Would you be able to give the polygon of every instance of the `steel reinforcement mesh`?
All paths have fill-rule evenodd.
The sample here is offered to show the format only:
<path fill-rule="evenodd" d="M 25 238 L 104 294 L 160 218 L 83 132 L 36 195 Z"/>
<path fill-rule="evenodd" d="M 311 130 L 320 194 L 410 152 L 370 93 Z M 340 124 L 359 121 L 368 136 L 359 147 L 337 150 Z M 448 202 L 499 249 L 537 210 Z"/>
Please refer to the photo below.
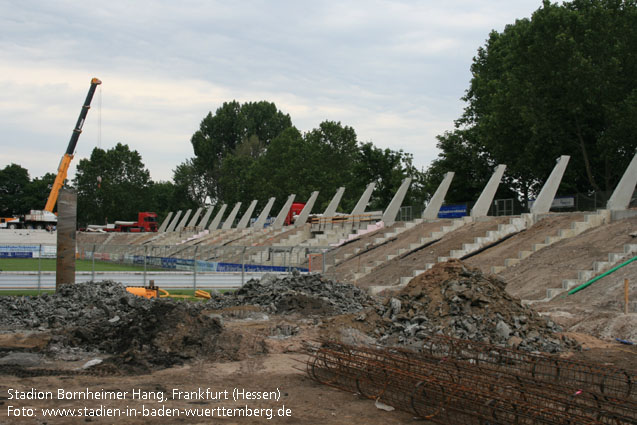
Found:
<path fill-rule="evenodd" d="M 636 375 L 627 371 L 567 360 L 440 336 L 432 336 L 419 353 L 397 348 L 364 347 L 324 341 L 319 348 L 308 346 L 307 371 L 310 377 L 318 382 L 344 390 L 354 392 L 434 422 L 445 424 L 637 424 L 637 398 L 634 387 Z"/>

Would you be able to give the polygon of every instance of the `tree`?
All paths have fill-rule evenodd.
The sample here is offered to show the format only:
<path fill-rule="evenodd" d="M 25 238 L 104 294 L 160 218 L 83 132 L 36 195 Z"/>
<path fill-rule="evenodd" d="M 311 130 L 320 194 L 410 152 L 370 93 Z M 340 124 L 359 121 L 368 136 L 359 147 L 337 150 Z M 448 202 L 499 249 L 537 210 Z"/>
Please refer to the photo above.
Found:
<path fill-rule="evenodd" d="M 425 174 L 425 191 L 432 196 L 447 172 L 454 171 L 454 178 L 445 198 L 447 203 L 467 202 L 478 198 L 488 180 L 493 172 L 493 166 L 477 144 L 475 137 L 470 130 L 456 130 L 437 137 L 438 141 L 437 147 L 441 150 L 438 158 L 432 162 Z"/>
<path fill-rule="evenodd" d="M 34 178 L 27 186 L 25 193 L 25 204 L 31 208 L 29 209 L 43 209 L 48 199 L 52 187 L 56 177 L 56 175 L 52 173 L 47 173 L 43 176 L 38 178 Z"/>
<path fill-rule="evenodd" d="M 634 137 L 637 89 L 637 5 L 634 0 L 576 0 L 562 5 L 552 4 L 546 0 L 530 19 L 519 20 L 505 28 L 502 33 L 492 32 L 485 47 L 479 49 L 471 68 L 473 77 L 465 98 L 468 104 L 456 125 L 458 130 L 471 130 L 473 149 L 492 164 L 507 163 L 507 185 L 526 198 L 537 192 L 553 167 L 555 158 L 565 154 L 572 156 L 562 187 L 572 191 L 610 190 L 614 188 L 637 148 L 637 141 Z M 461 167 L 462 163 L 452 163 L 452 167 Z"/>
<path fill-rule="evenodd" d="M 30 182 L 29 171 L 17 164 L 12 163 L 0 171 L 0 216 L 7 217 L 19 214 L 27 213 L 31 209 L 37 209 L 34 205 L 30 205 L 26 202 L 25 197 Z"/>
<path fill-rule="evenodd" d="M 206 170 L 195 157 L 186 161 L 178 165 L 173 172 L 174 191 L 173 198 L 173 202 L 176 208 L 181 209 L 196 208 L 204 205 L 207 197 L 206 174 Z"/>
<path fill-rule="evenodd" d="M 253 155 L 260 156 L 275 137 L 292 125 L 290 117 L 278 110 L 275 104 L 263 101 L 240 104 L 236 101 L 226 102 L 216 110 L 215 115 L 209 114 L 202 120 L 199 130 L 193 134 L 191 141 L 196 158 L 204 168 L 207 181 L 207 194 L 213 201 L 226 197 L 219 184 L 223 162 L 228 156 L 234 154 L 236 147 L 246 140 L 256 136 L 259 148 Z"/>
<path fill-rule="evenodd" d="M 346 205 L 351 210 L 368 183 L 375 182 L 376 184 L 370 203 L 370 210 L 382 210 L 388 206 L 405 177 L 411 177 L 412 181 L 409 191 L 403 203 L 412 205 L 422 203 L 424 196 L 422 192 L 422 174 L 412 165 L 412 156 L 402 150 L 396 151 L 388 149 L 380 149 L 369 142 L 361 145 L 357 153 L 357 159 L 355 163 L 353 173 L 355 177 L 357 192 L 354 198 L 350 198 L 350 205 Z"/>
<path fill-rule="evenodd" d="M 112 222 L 116 220 L 136 220 L 138 212 L 146 210 L 148 203 L 149 188 L 151 184 L 149 173 L 142 162 L 140 154 L 136 150 L 131 151 L 127 145 L 118 143 L 115 147 L 106 151 L 99 148 L 94 148 L 90 158 L 81 160 L 78 164 L 75 177 L 73 181 L 77 191 L 78 201 L 78 222 L 81 226 L 89 224 L 101 224 L 108 220 Z"/>

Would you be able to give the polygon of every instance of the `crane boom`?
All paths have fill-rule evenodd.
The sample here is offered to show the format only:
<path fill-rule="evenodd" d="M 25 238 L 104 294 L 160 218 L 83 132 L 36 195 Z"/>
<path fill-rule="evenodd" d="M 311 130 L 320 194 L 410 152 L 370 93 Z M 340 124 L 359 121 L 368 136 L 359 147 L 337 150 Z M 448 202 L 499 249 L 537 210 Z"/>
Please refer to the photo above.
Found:
<path fill-rule="evenodd" d="M 97 86 L 103 83 L 97 78 L 93 78 L 86 98 L 74 129 L 66 151 L 61 160 L 58 168 L 58 172 L 50 193 L 44 210 L 52 213 L 58 198 L 59 191 L 62 187 L 67 176 L 68 169 L 72 159 L 73 159 L 74 153 L 79 137 L 82 132 L 82 128 L 88 112 L 93 97 Z"/>

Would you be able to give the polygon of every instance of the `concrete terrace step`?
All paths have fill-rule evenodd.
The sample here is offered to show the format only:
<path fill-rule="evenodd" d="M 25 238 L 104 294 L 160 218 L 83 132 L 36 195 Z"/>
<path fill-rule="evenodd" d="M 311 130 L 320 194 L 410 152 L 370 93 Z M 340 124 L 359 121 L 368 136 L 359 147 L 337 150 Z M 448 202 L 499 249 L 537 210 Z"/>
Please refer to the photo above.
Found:
<path fill-rule="evenodd" d="M 548 288 L 546 298 L 539 300 L 525 300 L 524 303 L 531 303 L 548 301 L 561 293 L 572 289 L 587 282 L 630 257 L 633 253 L 637 252 L 637 244 L 629 244 L 625 245 L 622 253 L 608 253 L 609 261 L 595 261 L 593 264 L 591 269 L 578 271 L 578 279 L 562 279 L 561 288 Z"/>

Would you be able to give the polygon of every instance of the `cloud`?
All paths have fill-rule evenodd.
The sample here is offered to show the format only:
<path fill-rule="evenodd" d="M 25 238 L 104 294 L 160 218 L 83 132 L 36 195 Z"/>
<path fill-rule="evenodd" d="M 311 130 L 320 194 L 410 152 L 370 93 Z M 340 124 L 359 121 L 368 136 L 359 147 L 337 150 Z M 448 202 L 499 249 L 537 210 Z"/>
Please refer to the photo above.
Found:
<path fill-rule="evenodd" d="M 3 149 L 0 166 L 13 161 L 24 166 L 35 176 L 54 171 L 66 145 L 92 77 L 102 78 L 101 127 L 97 96 L 84 127 L 73 166 L 98 144 L 107 149 L 120 141 L 139 151 L 154 180 L 170 180 L 174 167 L 193 155 L 190 138 L 205 115 L 227 101 L 273 101 L 303 131 L 309 131 L 327 118 L 354 127 L 360 140 L 413 153 L 416 165 L 424 168 L 437 154 L 435 136 L 451 129 L 462 108 L 460 99 L 469 84 L 471 59 L 492 28 L 500 29 L 517 18 L 528 16 L 541 4 L 537 1 L 506 2 L 501 0 L 428 2 L 371 0 L 306 2 L 253 0 L 237 3 L 189 0 L 180 2 L 142 0 L 138 1 L 80 2 L 72 1 L 44 2 L 0 0 L 0 121 L 5 145 L 28 147 Z"/>

